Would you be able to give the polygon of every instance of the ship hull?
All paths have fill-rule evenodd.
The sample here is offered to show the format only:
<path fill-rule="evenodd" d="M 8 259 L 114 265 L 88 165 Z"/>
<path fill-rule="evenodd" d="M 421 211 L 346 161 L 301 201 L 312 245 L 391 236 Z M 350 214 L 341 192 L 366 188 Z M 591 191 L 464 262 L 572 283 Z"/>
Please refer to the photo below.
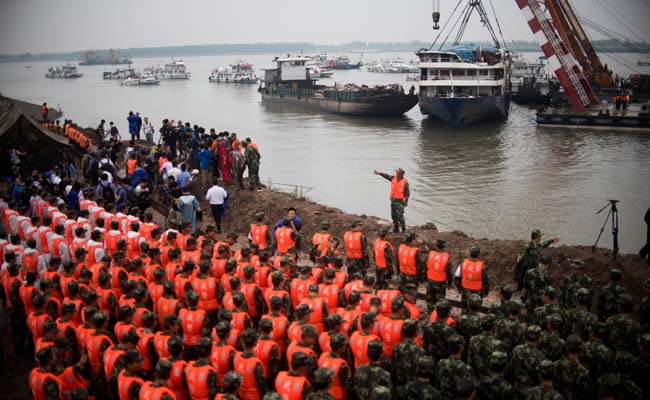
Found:
<path fill-rule="evenodd" d="M 422 114 L 434 117 L 454 127 L 461 127 L 473 124 L 484 120 L 497 119 L 503 119 L 507 118 L 509 107 L 509 98 L 506 96 L 490 96 L 470 98 L 445 98 L 420 96 L 419 103 Z"/>
<path fill-rule="evenodd" d="M 393 117 L 402 115 L 412 109 L 418 102 L 417 96 L 413 95 L 387 96 L 380 96 L 376 98 L 352 101 L 310 97 L 304 97 L 282 96 L 274 94 L 267 94 L 262 91 L 262 99 L 265 101 L 282 103 L 294 106 L 297 108 L 322 112 L 346 115 L 357 116 Z"/>

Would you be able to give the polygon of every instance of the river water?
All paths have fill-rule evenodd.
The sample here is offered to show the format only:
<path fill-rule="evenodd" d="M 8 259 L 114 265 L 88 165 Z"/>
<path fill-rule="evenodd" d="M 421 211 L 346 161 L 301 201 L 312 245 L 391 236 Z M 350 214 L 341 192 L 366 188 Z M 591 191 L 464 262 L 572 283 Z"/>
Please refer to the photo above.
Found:
<path fill-rule="evenodd" d="M 187 121 L 204 127 L 237 132 L 240 137 L 251 137 L 260 147 L 262 155 L 261 179 L 280 189 L 279 183 L 313 187 L 305 191 L 308 198 L 353 213 L 375 215 L 389 219 L 388 182 L 371 173 L 376 168 L 391 173 L 398 167 L 404 168 L 413 194 L 406 212 L 407 225 L 434 222 L 440 230 L 461 230 L 476 238 L 527 239 L 532 228 L 539 228 L 547 234 L 559 236 L 565 244 L 593 245 L 607 213 L 595 214 L 611 198 L 619 200 L 621 248 L 627 252 L 637 252 L 645 238 L 644 214 L 650 205 L 650 137 L 648 133 L 537 127 L 534 121 L 534 111 L 513 104 L 507 121 L 454 130 L 422 116 L 417 106 L 402 118 L 380 119 L 326 115 L 294 110 L 261 101 L 256 85 L 209 84 L 208 77 L 213 68 L 227 65 L 241 59 L 251 62 L 259 69 L 272 67 L 272 55 L 248 56 L 210 56 L 185 58 L 193 77 L 186 81 L 163 81 L 159 87 L 125 87 L 101 77 L 104 70 L 113 70 L 114 66 L 78 67 L 85 77 L 75 80 L 56 80 L 43 78 L 48 67 L 57 64 L 41 62 L 0 64 L 0 92 L 4 95 L 63 108 L 64 116 L 83 126 L 96 126 L 102 118 L 116 123 L 124 138 L 128 135 L 126 115 L 132 109 L 151 119 L 158 129 L 163 118 Z M 320 81 L 325 84 L 354 82 L 367 84 L 401 82 L 408 88 L 404 75 L 368 73 L 364 70 L 335 72 L 334 78 Z M 631 71 L 613 60 L 625 60 L 626 65 L 634 64 L 638 57 L 633 54 L 605 56 L 615 71 L 623 75 Z M 168 61 L 157 59 L 135 59 L 134 67 L 139 68 Z M 611 247 L 611 235 L 608 224 L 599 245 Z M 365 54 L 362 60 L 393 58 L 394 54 Z M 411 54 L 399 54 L 406 60 L 416 57 Z M 355 63 L 360 55 L 352 54 L 350 59 Z"/>

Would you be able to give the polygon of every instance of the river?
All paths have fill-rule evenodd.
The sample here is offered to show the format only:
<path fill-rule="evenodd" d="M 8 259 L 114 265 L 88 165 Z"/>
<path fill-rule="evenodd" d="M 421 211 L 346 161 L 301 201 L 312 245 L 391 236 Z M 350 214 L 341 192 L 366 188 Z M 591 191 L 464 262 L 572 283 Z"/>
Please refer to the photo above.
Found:
<path fill-rule="evenodd" d="M 116 123 L 124 138 L 128 134 L 126 115 L 132 109 L 151 119 L 158 129 L 163 118 L 186 121 L 219 131 L 237 132 L 240 137 L 251 137 L 260 147 L 262 155 L 261 180 L 280 189 L 279 183 L 314 187 L 304 192 L 308 198 L 353 213 L 375 215 L 389 219 L 388 182 L 371 173 L 376 168 L 391 173 L 398 167 L 405 168 L 413 196 L 406 212 L 407 225 L 434 222 L 440 230 L 461 230 L 477 238 L 528 239 L 531 229 L 539 228 L 547 235 L 559 236 L 564 244 L 593 245 L 607 214 L 595 214 L 610 199 L 619 199 L 620 245 L 625 252 L 637 252 L 645 239 L 644 215 L 650 204 L 650 137 L 648 133 L 537 127 L 534 121 L 534 111 L 513 104 L 507 121 L 454 130 L 422 116 L 417 106 L 402 118 L 390 119 L 359 118 L 294 111 L 281 106 L 262 102 L 255 86 L 209 83 L 207 78 L 213 68 L 233 63 L 240 59 L 253 63 L 258 70 L 272 67 L 272 55 L 188 57 L 184 59 L 193 77 L 186 81 L 164 81 L 158 87 L 123 87 L 116 81 L 102 79 L 102 71 L 114 70 L 115 66 L 78 67 L 85 77 L 75 80 L 59 80 L 43 78 L 49 66 L 61 64 L 41 62 L 0 64 L 0 91 L 3 95 L 63 108 L 64 116 L 83 126 L 96 126 L 102 118 Z M 321 82 L 364 83 L 369 84 L 399 82 L 410 88 L 403 75 L 357 71 L 336 71 L 333 78 Z M 631 71 L 613 60 L 623 60 L 629 66 L 639 58 L 633 54 L 604 56 L 616 73 L 625 74 Z M 157 59 L 134 59 L 134 67 L 139 68 L 168 61 Z M 599 245 L 611 247 L 611 232 L 608 224 Z M 393 58 L 394 54 L 364 54 L 363 60 Z M 416 57 L 411 54 L 398 54 L 406 60 Z M 357 62 L 360 54 L 351 54 L 351 61 Z M 648 67 L 633 67 L 648 73 Z"/>

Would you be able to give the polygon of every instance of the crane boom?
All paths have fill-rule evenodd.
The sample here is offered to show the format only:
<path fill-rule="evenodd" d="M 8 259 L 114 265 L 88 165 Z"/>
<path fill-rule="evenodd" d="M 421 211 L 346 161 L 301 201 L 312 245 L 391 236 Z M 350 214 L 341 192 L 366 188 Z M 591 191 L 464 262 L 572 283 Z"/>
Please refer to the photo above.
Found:
<path fill-rule="evenodd" d="M 554 71 L 571 102 L 574 109 L 584 111 L 591 105 L 597 105 L 598 101 L 589 82 L 578 65 L 570 49 L 571 41 L 568 33 L 564 30 L 564 42 L 558 32 L 563 29 L 559 24 L 565 23 L 557 21 L 552 22 L 541 6 L 539 0 L 515 0 L 522 13 L 526 19 L 530 28 L 541 47 L 542 51 L 549 61 L 549 65 L 559 64 L 558 68 Z M 551 0 L 546 0 L 541 3 L 554 3 L 550 6 L 559 4 Z"/>

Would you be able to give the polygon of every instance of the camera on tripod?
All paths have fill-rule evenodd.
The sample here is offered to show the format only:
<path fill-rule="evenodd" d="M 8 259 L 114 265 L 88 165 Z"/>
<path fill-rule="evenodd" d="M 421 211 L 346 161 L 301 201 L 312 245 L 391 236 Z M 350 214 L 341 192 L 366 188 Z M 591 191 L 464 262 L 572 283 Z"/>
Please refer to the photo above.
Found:
<path fill-rule="evenodd" d="M 609 204 L 606 205 L 602 208 L 596 213 L 598 215 L 607 208 L 609 207 L 609 211 L 606 218 L 604 223 L 600 230 L 599 234 L 595 243 L 592 248 L 592 253 L 595 252 L 596 247 L 600 239 L 605 227 L 611 215 L 612 221 L 612 228 L 613 244 L 612 255 L 614 259 L 616 259 L 619 251 L 618 238 L 619 225 L 618 220 L 618 213 L 617 204 L 621 200 L 608 199 Z"/>

